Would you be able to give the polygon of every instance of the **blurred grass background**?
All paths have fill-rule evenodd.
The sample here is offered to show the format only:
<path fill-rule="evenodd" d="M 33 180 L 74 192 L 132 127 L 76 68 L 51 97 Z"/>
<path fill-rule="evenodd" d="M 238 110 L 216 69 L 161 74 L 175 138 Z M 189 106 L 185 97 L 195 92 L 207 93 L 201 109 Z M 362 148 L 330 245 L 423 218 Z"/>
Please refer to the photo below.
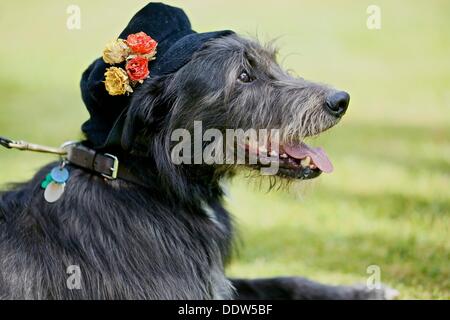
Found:
<path fill-rule="evenodd" d="M 327 283 L 344 284 L 367 281 L 366 268 L 370 265 L 380 266 L 382 281 L 399 290 L 402 298 L 450 298 L 449 264 L 450 252 L 449 220 L 450 208 L 450 2 L 444 0 L 422 1 L 311 1 L 284 0 L 256 1 L 215 0 L 211 1 L 167 1 L 186 9 L 197 31 L 231 29 L 266 41 L 279 36 L 280 60 L 285 67 L 308 79 L 330 83 L 351 93 L 352 99 L 348 114 L 339 126 L 317 139 L 313 144 L 324 146 L 335 164 L 336 171 L 304 186 L 302 192 L 277 192 L 268 194 L 240 179 L 233 181 L 229 206 L 238 221 L 244 246 L 228 270 L 230 275 L 252 277 L 286 275 L 302 275 Z M 87 117 L 80 95 L 78 83 L 82 72 L 95 57 L 99 56 L 106 42 L 117 36 L 132 16 L 146 1 L 29 0 L 20 2 L 0 1 L 0 135 L 52 145 L 81 137 L 79 126 Z M 0 184 L 28 179 L 38 167 L 55 158 L 41 155 L 0 150 Z M 382 13 L 382 30 L 367 30 L 367 8 L 371 4 L 379 5 Z M 66 29 L 67 7 L 72 4 L 81 7 L 81 30 Z"/>

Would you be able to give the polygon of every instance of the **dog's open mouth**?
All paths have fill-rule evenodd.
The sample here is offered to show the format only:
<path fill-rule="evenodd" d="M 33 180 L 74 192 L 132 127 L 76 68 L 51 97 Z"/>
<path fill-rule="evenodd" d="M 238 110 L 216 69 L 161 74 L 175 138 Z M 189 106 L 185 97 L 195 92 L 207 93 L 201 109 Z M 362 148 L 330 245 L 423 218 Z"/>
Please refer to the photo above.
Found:
<path fill-rule="evenodd" d="M 270 143 L 266 146 L 259 147 L 255 147 L 251 144 L 246 145 L 247 150 L 251 154 L 257 155 L 258 159 L 258 166 L 262 166 L 265 164 L 278 160 L 279 168 L 277 175 L 284 177 L 305 180 L 313 179 L 319 176 L 322 172 L 331 173 L 334 169 L 331 162 L 323 149 L 319 147 L 312 147 L 303 142 L 282 143 L 278 148 L 271 148 Z"/>

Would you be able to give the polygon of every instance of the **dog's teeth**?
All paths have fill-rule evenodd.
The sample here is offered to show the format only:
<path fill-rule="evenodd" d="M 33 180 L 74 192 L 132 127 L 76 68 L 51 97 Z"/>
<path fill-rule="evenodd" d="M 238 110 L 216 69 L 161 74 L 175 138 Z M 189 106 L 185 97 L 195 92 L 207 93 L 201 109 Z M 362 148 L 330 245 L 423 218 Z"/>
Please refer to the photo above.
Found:
<path fill-rule="evenodd" d="M 301 160 L 301 164 L 303 167 L 307 167 L 309 166 L 311 162 L 311 158 L 309 156 L 305 158 L 306 159 Z"/>
<path fill-rule="evenodd" d="M 285 153 L 284 153 L 280 155 L 280 158 L 287 159 L 288 157 L 289 156 Z"/>

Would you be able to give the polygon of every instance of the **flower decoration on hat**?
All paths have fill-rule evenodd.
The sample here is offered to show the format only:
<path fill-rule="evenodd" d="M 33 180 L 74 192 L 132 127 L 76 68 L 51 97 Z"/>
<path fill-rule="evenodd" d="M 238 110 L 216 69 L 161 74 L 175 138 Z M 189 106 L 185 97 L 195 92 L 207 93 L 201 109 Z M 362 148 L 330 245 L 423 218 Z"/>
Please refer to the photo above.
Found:
<path fill-rule="evenodd" d="M 156 59 L 156 51 L 158 43 L 144 32 L 139 32 L 128 36 L 126 40 L 118 39 L 111 42 L 107 45 L 103 52 L 103 59 L 105 63 L 112 65 L 120 64 L 125 62 L 125 69 L 115 66 L 107 68 L 105 74 L 105 87 L 108 93 L 113 96 L 128 94 L 133 93 L 133 87 L 142 82 L 150 76 L 149 61 Z"/>

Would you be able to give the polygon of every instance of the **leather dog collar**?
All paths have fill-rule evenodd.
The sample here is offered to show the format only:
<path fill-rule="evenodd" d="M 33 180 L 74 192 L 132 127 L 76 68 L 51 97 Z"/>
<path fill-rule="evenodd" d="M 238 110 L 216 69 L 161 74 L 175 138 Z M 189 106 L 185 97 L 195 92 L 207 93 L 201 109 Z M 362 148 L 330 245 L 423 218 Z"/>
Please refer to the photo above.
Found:
<path fill-rule="evenodd" d="M 4 137 L 0 137 L 0 145 L 9 149 L 15 149 L 25 151 L 29 151 L 54 154 L 61 156 L 68 163 L 88 171 L 98 174 L 108 180 L 114 180 L 119 179 L 146 187 L 146 184 L 144 183 L 125 166 L 120 163 L 118 157 L 108 153 L 103 153 L 88 147 L 79 142 L 68 142 L 64 144 L 59 148 L 55 148 L 31 143 L 24 141 L 15 141 Z"/>
<path fill-rule="evenodd" d="M 69 163 L 76 166 L 100 175 L 108 180 L 114 180 L 119 179 L 136 184 L 146 187 L 146 185 L 138 178 L 125 166 L 120 164 L 119 159 L 114 155 L 107 153 L 102 153 L 78 143 L 77 144 L 73 144 L 67 147 L 67 154 L 66 158 Z"/>

